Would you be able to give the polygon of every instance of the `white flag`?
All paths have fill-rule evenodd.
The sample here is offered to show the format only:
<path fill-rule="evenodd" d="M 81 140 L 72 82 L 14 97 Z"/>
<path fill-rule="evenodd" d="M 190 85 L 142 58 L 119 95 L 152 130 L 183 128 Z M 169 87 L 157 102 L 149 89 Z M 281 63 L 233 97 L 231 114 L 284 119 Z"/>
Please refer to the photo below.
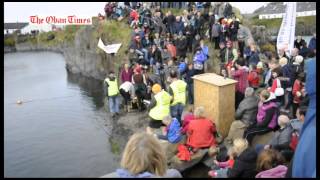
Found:
<path fill-rule="evenodd" d="M 105 51 L 107 54 L 116 53 L 117 53 L 120 48 L 122 44 L 122 43 L 117 44 L 113 44 L 105 46 L 100 37 L 98 44 L 98 47 Z"/>
<path fill-rule="evenodd" d="M 291 56 L 291 52 L 294 47 L 295 30 L 296 20 L 296 2 L 286 2 L 286 10 L 284 14 L 281 26 L 278 34 L 277 41 L 277 50 L 279 54 L 279 49 L 280 49 L 284 48 L 286 53 L 289 57 Z"/>

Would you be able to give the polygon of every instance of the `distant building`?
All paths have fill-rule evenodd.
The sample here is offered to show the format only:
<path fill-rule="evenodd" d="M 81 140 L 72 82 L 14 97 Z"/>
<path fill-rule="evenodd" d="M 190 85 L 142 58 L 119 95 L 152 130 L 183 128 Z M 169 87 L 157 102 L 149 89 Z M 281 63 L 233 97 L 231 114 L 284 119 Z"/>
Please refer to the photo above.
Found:
<path fill-rule="evenodd" d="M 11 34 L 15 32 L 20 33 L 21 33 L 22 30 L 27 27 L 29 23 L 21 23 L 17 22 L 15 23 L 4 23 L 4 32 L 5 36 L 7 34 Z"/>
<path fill-rule="evenodd" d="M 259 19 L 267 19 L 282 18 L 285 12 L 286 7 L 285 2 L 272 2 L 267 5 L 256 10 L 253 14 L 257 14 L 259 15 Z M 309 16 L 316 16 L 316 2 L 297 2 L 297 12 L 296 17 Z"/>

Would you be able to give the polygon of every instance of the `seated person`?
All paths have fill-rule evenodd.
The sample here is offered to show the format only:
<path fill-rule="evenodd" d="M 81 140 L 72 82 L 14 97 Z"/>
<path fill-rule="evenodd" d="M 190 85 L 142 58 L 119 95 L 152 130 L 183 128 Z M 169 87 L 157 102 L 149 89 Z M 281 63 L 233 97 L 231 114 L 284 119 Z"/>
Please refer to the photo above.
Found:
<path fill-rule="evenodd" d="M 193 106 L 190 106 L 188 110 L 188 112 L 183 118 L 182 124 L 182 128 L 181 133 L 184 134 L 185 134 L 188 128 L 189 124 L 191 120 L 194 120 L 195 116 L 194 118 L 193 110 Z"/>
<path fill-rule="evenodd" d="M 250 145 L 255 135 L 262 135 L 274 130 L 277 126 L 278 107 L 277 106 L 275 102 L 274 103 L 275 98 L 274 94 L 269 92 L 269 91 L 265 89 L 261 91 L 260 96 L 260 101 L 258 107 L 257 122 L 256 124 L 251 126 L 246 130 L 244 134 L 244 139 L 245 137 L 248 141 Z"/>
<path fill-rule="evenodd" d="M 120 164 L 121 168 L 117 169 L 116 172 L 111 173 L 101 177 L 106 177 L 129 178 L 143 178 L 166 177 L 171 178 L 175 177 L 180 178 L 182 177 L 179 171 L 175 169 L 167 169 L 167 160 L 165 156 L 165 153 L 158 140 L 153 136 L 149 134 L 145 133 L 134 133 L 130 138 L 124 150 L 122 158 Z"/>
<path fill-rule="evenodd" d="M 288 116 L 286 115 L 280 115 L 278 118 L 278 124 L 280 127 L 281 128 L 277 131 L 275 133 L 269 143 L 265 145 L 261 145 L 261 144 L 256 145 L 256 150 L 258 154 L 264 149 L 274 149 L 280 152 L 288 146 L 290 142 L 291 135 L 293 131 L 291 124 L 288 122 L 290 121 Z"/>
<path fill-rule="evenodd" d="M 225 142 L 228 145 L 232 145 L 232 141 L 237 138 L 241 138 L 242 137 L 244 132 L 248 127 L 253 125 L 254 124 L 255 124 L 258 108 L 259 98 L 255 96 L 254 92 L 254 88 L 248 87 L 245 91 L 245 97 L 241 102 L 235 114 L 235 118 L 236 120 L 231 124 L 228 136 L 226 137 Z"/>
<path fill-rule="evenodd" d="M 221 170 L 226 170 L 230 168 L 233 168 L 234 164 L 234 158 L 236 155 L 233 149 L 234 148 L 229 148 L 228 153 L 228 160 L 224 162 L 218 162 L 215 158 L 214 160 L 214 164 L 212 168 L 214 170 L 209 171 L 208 174 L 210 177 L 214 177 L 219 176 L 217 175 L 221 173 L 217 172 Z"/>
<path fill-rule="evenodd" d="M 181 129 L 179 121 L 175 118 L 171 118 L 170 116 L 166 116 L 162 121 L 162 123 L 166 125 L 166 127 L 162 129 L 162 135 L 158 134 L 157 135 L 158 138 L 162 140 L 166 140 L 174 144 L 180 142 L 180 141 L 182 138 L 181 133 Z"/>
<path fill-rule="evenodd" d="M 284 178 L 286 174 L 287 170 L 287 167 L 284 165 L 285 161 L 284 157 L 278 151 L 271 149 L 265 149 L 267 150 L 262 150 L 264 151 L 260 153 L 257 160 L 257 169 L 259 173 L 254 177 L 258 178 Z"/>
<path fill-rule="evenodd" d="M 256 165 L 257 155 L 254 149 L 249 148 L 247 140 L 240 138 L 234 140 L 233 145 L 233 149 L 236 156 L 234 162 L 233 166 L 234 167 L 230 168 L 221 169 L 217 171 L 210 171 L 209 174 L 212 177 L 236 178 L 238 177 L 241 178 L 251 178 L 255 177 L 256 173 Z"/>
<path fill-rule="evenodd" d="M 212 146 L 216 146 L 216 142 L 214 134 L 216 133 L 216 128 L 212 121 L 204 117 L 204 108 L 202 107 L 197 107 L 195 110 L 195 119 L 190 122 L 186 133 L 187 137 L 187 141 L 186 144 L 193 149 L 193 152 L 197 151 L 198 148 L 208 148 Z"/>

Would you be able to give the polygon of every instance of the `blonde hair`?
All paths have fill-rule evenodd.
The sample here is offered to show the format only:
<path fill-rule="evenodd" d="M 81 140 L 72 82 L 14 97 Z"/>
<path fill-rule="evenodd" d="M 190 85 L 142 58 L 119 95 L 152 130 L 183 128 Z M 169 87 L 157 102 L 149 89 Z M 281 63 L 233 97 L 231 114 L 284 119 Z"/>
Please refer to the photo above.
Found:
<path fill-rule="evenodd" d="M 248 141 L 246 139 L 240 138 L 238 138 L 233 141 L 233 146 L 232 148 L 235 154 L 238 156 L 246 149 L 248 148 Z"/>
<path fill-rule="evenodd" d="M 169 125 L 172 120 L 171 116 L 169 115 L 167 116 L 165 116 L 162 121 L 164 125 L 165 123 L 167 125 L 168 123 Z"/>
<path fill-rule="evenodd" d="M 149 172 L 159 176 L 163 176 L 166 172 L 167 166 L 167 162 L 164 150 L 161 146 L 158 140 L 153 136 L 144 132 L 139 132 L 141 133 L 136 133 L 131 136 L 125 147 L 121 161 L 121 167 L 127 170 L 132 174 L 136 175 L 143 172 Z"/>
<path fill-rule="evenodd" d="M 277 151 L 273 149 L 264 149 L 259 155 L 257 159 L 257 165 L 256 167 L 258 172 L 259 172 L 263 171 L 268 170 L 277 166 L 278 165 L 284 165 L 285 161 L 285 159 L 280 152 Z"/>
<path fill-rule="evenodd" d="M 283 57 L 279 59 L 279 64 L 282 66 L 287 64 L 288 63 L 288 59 L 284 57 Z"/>
<path fill-rule="evenodd" d="M 204 117 L 204 107 L 200 106 L 201 107 L 197 107 L 194 112 L 195 119 L 196 118 Z"/>

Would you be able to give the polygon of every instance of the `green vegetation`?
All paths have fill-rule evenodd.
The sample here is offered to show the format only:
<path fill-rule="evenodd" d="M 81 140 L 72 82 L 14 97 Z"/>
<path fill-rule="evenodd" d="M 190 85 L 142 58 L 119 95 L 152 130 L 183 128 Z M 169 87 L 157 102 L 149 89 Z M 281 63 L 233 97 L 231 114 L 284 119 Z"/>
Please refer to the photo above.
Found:
<path fill-rule="evenodd" d="M 4 46 L 8 46 L 12 47 L 15 46 L 15 40 L 13 36 L 7 36 L 9 37 L 5 37 L 4 40 Z"/>
<path fill-rule="evenodd" d="M 117 155 L 121 154 L 120 153 L 120 147 L 118 143 L 113 141 L 110 139 L 109 140 L 111 147 L 111 152 Z"/>
<path fill-rule="evenodd" d="M 315 31 L 316 20 L 316 16 L 308 16 L 304 17 L 297 17 L 296 22 L 296 29 L 298 30 L 298 34 L 310 34 L 309 30 L 310 31 Z M 258 15 L 249 20 L 250 25 L 262 25 L 266 27 L 268 29 L 279 29 L 281 25 L 282 21 L 282 18 L 270 19 L 260 19 L 259 20 Z M 313 27 L 314 25 L 314 29 L 306 29 L 306 27 Z"/>

